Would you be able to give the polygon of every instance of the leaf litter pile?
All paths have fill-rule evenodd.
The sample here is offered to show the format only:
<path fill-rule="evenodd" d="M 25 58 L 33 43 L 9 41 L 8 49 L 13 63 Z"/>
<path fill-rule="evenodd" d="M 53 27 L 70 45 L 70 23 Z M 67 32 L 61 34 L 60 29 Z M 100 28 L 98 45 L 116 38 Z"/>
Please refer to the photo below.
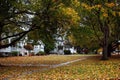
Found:
<path fill-rule="evenodd" d="M 25 74 L 24 76 L 20 76 L 20 75 L 21 74 L 26 71 L 30 71 L 34 70 L 43 69 L 48 67 L 49 68 L 48 66 L 30 67 L 19 67 L 15 66 L 7 67 L 1 67 L 0 74 L 0 79 L 7 77 L 9 77 L 9 75 L 14 75 L 9 79 L 12 80 L 119 80 L 120 78 L 120 56 L 114 56 L 110 58 L 110 59 L 106 61 L 102 61 L 100 60 L 100 56 L 87 56 L 87 59 L 81 61 L 75 62 L 70 64 L 55 68 L 52 68 L 47 70 L 35 72 L 31 74 Z M 76 59 L 83 58 L 83 56 L 43 56 L 39 57 L 16 57 L 10 58 L 11 60 L 6 61 L 2 60 L 5 58 L 0 59 L 0 62 L 3 63 L 3 62 L 7 64 L 7 63 L 22 64 L 34 64 L 32 65 L 39 64 L 48 64 L 52 65 L 61 63 L 74 60 Z M 24 58 L 28 59 L 25 61 L 24 61 L 25 59 Z M 19 75 L 19 76 L 16 76 L 18 73 Z M 23 58 L 24 59 L 19 59 L 19 58 Z M 12 60 L 15 59 L 16 59 L 16 61 Z"/>

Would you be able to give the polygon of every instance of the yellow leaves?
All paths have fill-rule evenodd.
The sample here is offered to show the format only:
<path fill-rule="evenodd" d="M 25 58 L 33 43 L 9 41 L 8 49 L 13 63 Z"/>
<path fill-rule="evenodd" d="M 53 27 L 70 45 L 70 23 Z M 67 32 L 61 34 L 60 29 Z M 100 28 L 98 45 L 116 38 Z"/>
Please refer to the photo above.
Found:
<path fill-rule="evenodd" d="M 97 9 L 97 8 L 101 9 L 102 12 L 105 12 L 107 10 L 104 8 L 105 7 L 100 4 L 98 4 L 91 6 L 87 5 L 89 4 L 83 3 L 82 2 L 81 6 L 88 10 Z M 105 3 L 106 6 L 110 7 L 110 8 L 115 6 L 115 3 Z"/>
<path fill-rule="evenodd" d="M 84 3 L 82 3 L 81 6 L 88 10 L 90 10 L 94 7 L 91 7 L 88 5 Z"/>
<path fill-rule="evenodd" d="M 97 8 L 99 8 L 103 7 L 99 4 L 94 6 Z"/>
<path fill-rule="evenodd" d="M 111 8 L 115 6 L 115 3 L 105 3 L 106 6 Z"/>
<path fill-rule="evenodd" d="M 73 8 L 67 7 L 62 7 L 61 9 L 60 7 L 61 13 L 61 15 L 65 17 L 70 23 L 70 25 L 74 25 L 77 24 L 80 19 L 79 15 L 78 14 Z"/>
<path fill-rule="evenodd" d="M 61 8 L 65 5 L 62 3 L 59 4 L 60 8 Z"/>
<path fill-rule="evenodd" d="M 118 12 L 119 17 L 120 16 L 120 12 Z"/>
<path fill-rule="evenodd" d="M 112 13 L 113 16 L 116 16 L 116 12 L 114 10 Z"/>
<path fill-rule="evenodd" d="M 72 5 L 76 7 L 79 7 L 80 6 L 80 2 L 77 0 L 73 0 Z"/>
<path fill-rule="evenodd" d="M 103 13 L 103 17 L 108 17 L 108 14 L 107 13 Z"/>
<path fill-rule="evenodd" d="M 104 8 L 101 8 L 101 12 L 106 12 L 108 11 Z"/>
<path fill-rule="evenodd" d="M 67 14 L 65 15 L 74 16 L 72 15 L 77 15 L 77 13 L 74 9 L 70 8 L 63 8 L 63 12 Z"/>
<path fill-rule="evenodd" d="M 103 6 L 99 4 L 91 6 L 90 6 L 84 3 L 83 3 L 80 5 L 86 9 L 86 10 L 90 11 L 94 9 L 101 9 L 102 7 Z"/>
<path fill-rule="evenodd" d="M 36 73 L 40 75 L 40 74 L 44 75 L 44 79 L 46 79 L 45 75 L 46 77 L 47 75 L 47 79 L 54 80 L 89 80 L 87 79 L 94 80 L 99 80 L 99 79 L 101 80 L 114 79 L 118 77 L 119 72 L 117 70 L 119 69 L 115 68 L 116 67 L 114 66 L 119 67 L 118 64 L 119 64 L 119 60 L 116 59 L 116 60 L 112 60 L 104 62 L 105 61 L 101 61 L 100 62 L 99 57 L 92 57 L 87 60 L 82 61 L 75 63 L 71 64 L 68 66 L 61 67 L 44 72 L 38 73 Z M 117 60 L 117 62 L 115 61 Z M 111 62 L 112 61 L 114 62 Z"/>
<path fill-rule="evenodd" d="M 103 19 L 107 17 L 108 17 L 107 9 L 103 7 L 101 7 L 103 6 L 99 4 L 92 6 L 90 6 L 84 3 L 82 3 L 82 6 L 87 10 L 91 12 L 93 10 L 99 9 L 100 12 L 101 10 L 101 19 Z"/>
<path fill-rule="evenodd" d="M 71 36 L 68 36 L 68 38 L 73 45 L 74 43 L 75 45 L 76 41 L 73 35 L 69 35 Z"/>
<path fill-rule="evenodd" d="M 88 7 L 88 5 L 84 3 L 83 3 L 80 5 L 86 8 Z"/>
<path fill-rule="evenodd" d="M 82 61 L 77 62 L 67 65 L 69 66 L 64 66 L 52 69 L 47 68 L 48 70 L 39 71 L 42 69 L 46 69 L 44 67 L 40 68 L 42 67 L 5 67 L 1 68 L 0 66 L 0 79 L 7 77 L 12 74 L 14 76 L 10 78 L 12 79 L 10 80 L 89 80 L 108 80 L 106 79 L 115 80 L 119 80 L 119 76 L 120 72 L 119 73 L 120 64 L 119 66 L 120 60 L 120 58 L 116 58 L 114 57 L 107 61 L 101 61 L 99 60 L 100 56 L 87 56 L 87 59 Z M 35 59 L 36 61 L 41 60 L 45 60 L 42 62 L 46 63 L 45 59 L 51 60 L 48 62 L 52 61 L 52 62 L 57 60 L 58 59 L 58 61 L 62 62 L 64 58 L 68 59 L 68 57 L 72 60 L 76 58 L 74 57 L 80 57 L 79 55 L 71 56 L 59 56 L 61 58 L 58 58 L 58 55 L 57 56 L 53 56 L 49 57 L 50 56 L 35 57 L 37 56 L 31 57 L 27 57 L 32 59 L 29 59 L 31 63 L 35 62 L 33 60 Z M 33 71 L 33 73 L 29 74 L 21 73 L 25 71 Z M 20 60 L 24 59 L 25 57 L 22 57 Z M 18 61 L 16 58 L 16 63 L 21 61 Z M 38 72 L 34 72 L 35 69 Z M 10 58 L 13 59 L 14 59 L 14 57 Z M 5 58 L 5 60 L 9 58 Z M 1 57 L 0 62 L 2 59 Z M 17 58 L 19 58 L 18 56 Z M 26 62 L 25 60 L 24 62 Z M 49 62 L 48 64 L 50 64 Z"/>
<path fill-rule="evenodd" d="M 90 11 L 90 10 L 98 8 L 102 8 L 102 5 L 98 4 L 93 6 L 90 6 L 84 3 L 83 3 L 80 5 L 86 8 L 86 9 Z"/>
<path fill-rule="evenodd" d="M 34 64 L 32 65 L 37 64 L 58 64 L 63 62 L 70 61 L 74 59 L 78 59 L 80 57 L 78 56 L 64 56 L 53 55 L 49 56 L 33 56 L 19 57 L 12 57 L 4 58 L 0 58 L 0 63 L 3 64 L 11 64 L 9 63 L 14 64 Z"/>
<path fill-rule="evenodd" d="M 120 12 L 116 11 L 112 11 L 112 9 L 110 8 L 116 7 L 116 4 L 111 2 L 111 3 L 98 4 L 94 5 L 91 6 L 85 3 L 82 3 L 81 6 L 83 7 L 91 13 L 91 11 L 92 13 L 94 9 L 95 10 L 100 11 L 101 15 L 101 19 L 105 19 L 105 18 L 109 17 L 108 14 L 109 13 L 113 15 L 114 16 L 118 15 L 119 16 L 120 16 Z"/>
<path fill-rule="evenodd" d="M 58 14 L 57 14 L 59 21 L 63 21 L 62 22 L 64 21 L 64 26 L 63 24 L 64 28 L 68 28 L 74 25 L 77 25 L 80 20 L 80 16 L 79 16 L 77 11 L 72 7 L 65 6 L 63 3 L 60 3 L 58 6 Z M 76 3 L 79 4 L 80 3 L 77 3 L 79 1 L 75 0 L 72 2 L 72 5 Z"/>
<path fill-rule="evenodd" d="M 102 47 L 101 49 L 100 47 L 97 51 L 97 53 L 99 53 L 103 51 Z"/>

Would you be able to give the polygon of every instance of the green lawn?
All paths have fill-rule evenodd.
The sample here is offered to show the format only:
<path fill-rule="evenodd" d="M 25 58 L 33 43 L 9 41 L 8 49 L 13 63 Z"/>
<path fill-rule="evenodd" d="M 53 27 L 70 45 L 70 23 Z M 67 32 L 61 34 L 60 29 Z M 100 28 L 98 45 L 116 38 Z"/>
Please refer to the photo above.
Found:
<path fill-rule="evenodd" d="M 13 76 L 9 79 L 12 80 L 119 80 L 120 78 L 120 56 L 114 56 L 107 61 L 102 61 L 100 60 L 100 56 L 83 56 L 77 55 L 73 56 L 47 56 L 33 57 L 28 57 L 26 58 L 31 60 L 31 64 L 32 63 L 36 64 L 42 60 L 42 64 L 52 64 L 52 60 L 53 61 L 55 60 L 54 64 L 57 64 L 73 60 L 78 59 L 85 57 L 88 59 L 80 61 L 66 65 L 61 67 L 53 68 L 49 68 L 49 66 L 47 66 L 41 67 L 43 66 L 35 67 L 3 67 L 0 71 L 0 77 L 2 80 L 2 77 L 8 77 L 11 73 Z M 33 72 L 30 74 L 21 75 L 24 72 L 30 71 L 34 71 L 35 69 L 35 72 Z M 41 70 L 46 68 L 48 70 L 39 71 L 41 68 Z M 30 63 L 30 62 L 26 60 L 26 61 L 22 63 Z M 8 62 L 9 64 L 12 60 L 12 59 L 11 57 L 10 60 Z M 20 63 L 21 61 L 19 62 L 18 60 L 17 62 L 15 61 L 16 64 Z M 4 60 L 2 59 L 0 59 L 1 62 L 4 62 Z M 35 60 L 32 59 L 36 59 L 37 63 L 34 63 Z M 18 58 L 25 58 L 27 57 L 19 57 Z M 15 57 L 13 57 L 13 59 L 14 59 L 18 57 Z M 46 59 L 46 60 L 44 59 L 45 57 Z M 7 63 L 6 60 L 5 62 Z M 18 75 L 19 73 L 20 75 Z"/>

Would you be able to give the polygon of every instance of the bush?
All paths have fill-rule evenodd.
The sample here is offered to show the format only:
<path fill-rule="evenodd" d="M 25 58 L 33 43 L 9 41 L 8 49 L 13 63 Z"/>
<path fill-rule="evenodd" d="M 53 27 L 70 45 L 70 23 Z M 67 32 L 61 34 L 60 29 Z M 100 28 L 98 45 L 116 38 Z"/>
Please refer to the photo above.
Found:
<path fill-rule="evenodd" d="M 22 56 L 22 54 L 19 54 L 19 56 Z"/>
<path fill-rule="evenodd" d="M 53 50 L 54 49 L 54 45 L 53 42 L 47 42 L 44 47 L 44 52 L 47 54 L 51 54 L 49 52 Z"/>
<path fill-rule="evenodd" d="M 32 52 L 28 54 L 30 55 L 28 56 L 34 56 L 34 53 Z"/>
<path fill-rule="evenodd" d="M 41 55 L 45 55 L 45 52 L 40 51 L 36 54 L 37 56 Z"/>
<path fill-rule="evenodd" d="M 13 51 L 11 52 L 12 56 L 17 56 L 18 55 L 18 51 Z"/>
<path fill-rule="evenodd" d="M 64 50 L 64 54 L 68 54 L 66 55 L 71 54 L 71 51 L 69 50 Z"/>

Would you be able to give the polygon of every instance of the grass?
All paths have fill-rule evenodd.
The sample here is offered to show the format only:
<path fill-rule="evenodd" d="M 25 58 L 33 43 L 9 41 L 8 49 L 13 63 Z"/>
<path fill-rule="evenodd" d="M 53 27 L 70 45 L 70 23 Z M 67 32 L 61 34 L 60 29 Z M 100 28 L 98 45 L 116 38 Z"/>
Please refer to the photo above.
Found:
<path fill-rule="evenodd" d="M 50 65 L 55 64 L 59 64 L 60 63 L 69 61 L 74 60 L 82 57 L 80 56 L 69 56 L 65 55 L 67 56 L 61 55 L 49 55 L 47 56 L 33 56 L 19 57 L 12 57 L 0 58 L 0 63 L 5 64 L 52 64 Z"/>
<path fill-rule="evenodd" d="M 18 74 L 17 72 L 21 72 L 19 74 L 23 72 L 22 71 L 34 70 L 35 69 L 40 69 L 40 67 L 14 67 L 8 68 L 8 67 L 3 69 L 4 75 L 9 74 L 13 73 L 14 71 L 15 70 L 16 70 L 16 73 L 14 74 L 13 74 L 14 76 L 9 80 L 119 80 L 120 78 L 120 56 L 115 56 L 111 57 L 108 61 L 102 61 L 100 60 L 100 56 L 90 56 L 88 57 L 87 55 L 88 59 L 81 61 L 77 62 L 64 66 L 52 69 L 50 69 L 43 71 L 34 72 L 34 73 L 23 76 L 17 76 L 14 75 L 17 74 Z M 76 56 L 42 56 L 45 57 L 40 59 L 41 60 L 43 60 L 42 64 L 43 63 L 47 64 L 52 64 L 52 62 L 50 62 L 55 60 L 54 64 L 57 64 L 63 62 L 69 61 L 80 58 L 82 57 L 78 55 L 78 56 L 74 57 Z M 32 57 L 31 61 L 36 58 Z M 1 75 L 3 74 L 0 69 L 0 73 Z M 46 58 L 46 62 L 44 62 L 44 59 L 45 58 Z M 41 67 L 42 70 L 45 67 Z M 14 63 L 18 63 L 20 62 L 16 62 Z M 33 62 L 30 63 L 32 63 L 35 61 L 33 60 Z M 4 77 L 2 76 L 0 76 L 0 77 Z M 29 62 L 24 62 L 27 63 Z M 24 58 L 26 58 L 25 56 Z M 1 58 L 0 60 L 2 60 Z M 39 63 L 39 60 L 37 59 L 38 60 Z M 51 63 L 48 63 L 49 62 Z M 11 70 L 11 73 L 10 72 Z"/>
<path fill-rule="evenodd" d="M 48 65 L 52 65 L 61 63 L 74 60 L 81 58 L 83 57 L 79 56 L 68 56 L 58 55 L 60 56 L 56 55 L 50 55 L 46 56 L 33 56 L 19 57 L 10 57 L 0 58 L 0 64 L 4 64 L 7 65 L 12 64 L 13 66 L 4 66 L 0 67 L 0 80 L 7 77 L 11 77 L 12 74 L 12 77 L 16 77 L 20 75 L 24 72 L 39 70 L 45 69 L 51 67 Z M 49 66 L 30 67 L 25 67 L 15 66 L 16 65 L 20 64 L 18 65 L 30 64 L 35 65 L 40 64 L 44 64 Z"/>

